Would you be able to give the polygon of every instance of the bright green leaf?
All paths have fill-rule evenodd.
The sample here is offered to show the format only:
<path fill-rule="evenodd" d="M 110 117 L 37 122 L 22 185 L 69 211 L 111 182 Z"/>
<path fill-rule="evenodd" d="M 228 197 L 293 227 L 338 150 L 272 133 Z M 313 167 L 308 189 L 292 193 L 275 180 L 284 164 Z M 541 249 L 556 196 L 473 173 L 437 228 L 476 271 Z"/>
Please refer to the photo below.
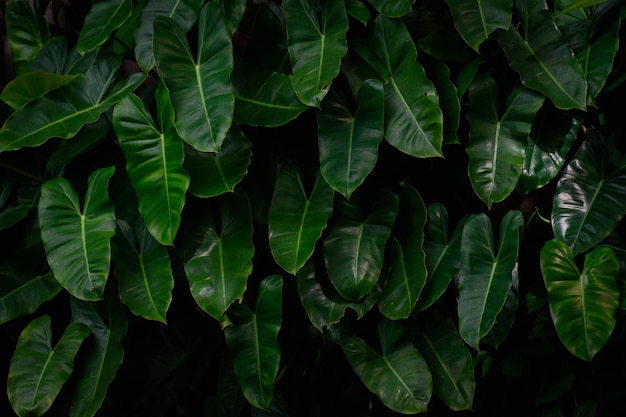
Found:
<path fill-rule="evenodd" d="M 85 18 L 84 24 L 78 38 L 77 49 L 81 54 L 96 49 L 108 40 L 112 32 L 121 27 L 130 16 L 132 12 L 132 0 L 95 0 L 90 11 Z"/>
<path fill-rule="evenodd" d="M 450 8 L 456 29 L 467 43 L 477 52 L 480 46 L 495 29 L 508 29 L 511 24 L 513 1 L 509 0 L 495 0 L 490 1 L 476 0 L 445 0 Z"/>

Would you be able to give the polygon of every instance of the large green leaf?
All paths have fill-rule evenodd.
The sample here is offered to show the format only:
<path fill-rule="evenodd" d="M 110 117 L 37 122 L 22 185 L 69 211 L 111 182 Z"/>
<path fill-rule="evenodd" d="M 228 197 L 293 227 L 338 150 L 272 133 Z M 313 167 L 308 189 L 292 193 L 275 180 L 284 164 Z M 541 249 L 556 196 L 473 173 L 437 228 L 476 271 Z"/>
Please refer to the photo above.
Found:
<path fill-rule="evenodd" d="M 232 44 L 219 3 L 215 1 L 207 4 L 201 9 L 198 24 L 198 36 L 197 59 L 192 53 L 184 30 L 178 22 L 168 17 L 157 17 L 154 23 L 154 51 L 158 72 L 163 78 L 169 90 L 176 117 L 175 125 L 181 137 L 199 151 L 210 152 L 218 152 L 232 122 L 234 105 L 234 91 L 230 78 L 233 67 L 233 59 Z"/>
<path fill-rule="evenodd" d="M 383 265 L 385 244 L 391 234 L 398 210 L 398 197 L 387 190 L 374 204 L 365 218 L 362 217 L 359 205 L 353 202 L 344 202 L 340 212 L 340 216 L 323 243 L 323 249 L 326 266 L 330 280 L 341 296 L 350 301 L 357 301 L 371 291 L 378 281 Z"/>
<path fill-rule="evenodd" d="M 393 320 L 409 317 L 425 284 L 427 273 L 424 250 L 422 248 L 424 241 L 424 228 L 427 216 L 426 208 L 419 193 L 412 187 L 407 185 L 403 189 L 399 197 L 399 208 L 390 256 L 389 265 L 385 285 L 378 301 L 379 308 L 384 315 Z"/>
<path fill-rule="evenodd" d="M 389 17 L 393 18 L 397 18 L 401 17 L 405 15 L 411 11 L 411 7 L 416 0 L 371 0 L 370 3 L 375 9 L 383 15 Z"/>
<path fill-rule="evenodd" d="M 10 116 L 0 130 L 0 152 L 22 148 L 38 146 L 53 137 L 69 138 L 76 134 L 83 125 L 96 121 L 103 112 L 130 92 L 143 82 L 145 75 L 141 74 L 133 74 L 127 79 L 110 88 L 115 78 L 119 63 L 112 60 L 102 59 L 86 73 L 85 77 L 76 78 L 65 85 L 50 91 L 42 96 L 29 102 Z"/>
<path fill-rule="evenodd" d="M 24 72 L 42 48 L 44 44 L 48 39 L 49 34 L 48 25 L 37 4 L 34 10 L 31 6 L 31 2 L 27 0 L 10 0 L 6 5 L 5 15 L 6 29 L 11 56 L 15 71 L 18 75 Z"/>
<path fill-rule="evenodd" d="M 326 181 L 336 190 L 349 199 L 353 191 L 361 184 L 374 167 L 378 156 L 378 146 L 382 142 L 384 126 L 383 87 L 379 80 L 369 79 L 360 87 L 354 112 L 350 111 L 346 103 L 341 100 L 326 100 L 322 107 L 322 112 L 317 113 L 318 135 L 321 171 Z"/>
<path fill-rule="evenodd" d="M 513 282 L 513 271 L 515 267 L 519 250 L 521 230 L 523 223 L 520 211 L 510 211 L 503 218 L 500 224 L 500 237 L 497 252 L 495 249 L 492 228 L 489 218 L 484 214 L 472 215 L 466 222 L 463 230 L 461 248 L 461 262 L 458 285 L 458 305 L 459 327 L 461 335 L 470 346 L 478 349 L 480 341 L 491 329 L 495 322 L 496 317 L 504 305 Z"/>
<path fill-rule="evenodd" d="M 341 343 L 343 351 L 351 365 L 361 380 L 370 391 L 377 395 L 386 406 L 395 411 L 405 414 L 425 413 L 432 394 L 433 384 L 431 373 L 424 359 L 405 334 L 400 322 L 384 319 L 380 319 L 377 326 L 377 331 L 381 349 L 380 353 L 373 349 L 363 340 L 355 336 L 344 337 Z"/>
<path fill-rule="evenodd" d="M 381 59 L 388 74 L 388 79 L 384 86 L 385 104 L 385 138 L 395 147 L 405 153 L 419 157 L 441 156 L 443 115 L 439 107 L 439 97 L 432 83 L 426 78 L 424 70 L 416 60 L 416 50 L 410 35 L 402 21 L 392 19 L 379 15 L 369 27 L 371 27 L 370 35 L 372 46 Z"/>
<path fill-rule="evenodd" d="M 171 302 L 174 283 L 168 252 L 166 247 L 160 245 L 149 232 L 145 224 L 141 221 L 134 227 L 119 219 L 118 226 L 120 231 L 113 242 L 113 258 L 115 262 L 115 270 L 119 285 L 119 295 L 122 302 L 129 307 L 134 314 L 151 320 L 155 320 L 166 323 L 166 313 Z"/>
<path fill-rule="evenodd" d="M 49 316 L 45 315 L 31 321 L 21 333 L 10 364 L 7 383 L 7 391 L 9 400 L 16 414 L 21 417 L 40 416 L 48 410 L 54 401 L 62 387 L 72 374 L 74 358 L 84 340 L 90 333 L 88 326 L 78 323 L 70 323 L 53 349 L 52 346 L 52 336 L 51 321 Z"/>
<path fill-rule="evenodd" d="M 180 216 L 185 203 L 185 194 L 189 185 L 189 176 L 182 166 L 184 157 L 183 145 L 174 128 L 174 113 L 165 87 L 162 83 L 156 93 L 158 111 L 159 127 L 156 126 L 148 109 L 137 96 L 130 94 L 116 105 L 113 112 L 113 123 L 118 139 L 126 160 L 126 169 L 138 199 L 140 212 L 150 232 L 161 244 L 172 245 L 180 224 Z"/>
<path fill-rule="evenodd" d="M 582 67 L 573 55 L 570 45 L 561 33 L 550 15 L 544 0 L 538 1 L 521 0 L 517 2 L 517 7 L 521 14 L 522 28 L 525 38 L 521 36 L 519 31 L 512 25 L 507 31 L 501 30 L 497 33 L 500 44 L 508 58 L 509 65 L 518 72 L 525 86 L 545 94 L 558 108 L 565 109 L 577 108 L 584 110 L 586 105 L 587 88 Z"/>
<path fill-rule="evenodd" d="M 244 194 L 237 193 L 224 196 L 220 202 L 218 219 L 206 207 L 193 223 L 193 228 L 187 232 L 187 241 L 185 246 L 187 250 L 185 268 L 190 285 L 192 295 L 200 307 L 210 315 L 221 321 L 226 310 L 235 300 L 241 300 L 247 285 L 247 279 L 252 271 L 252 259 L 254 252 L 252 237 L 253 228 L 248 200 Z"/>
<path fill-rule="evenodd" d="M 268 408 L 272 399 L 274 390 L 274 381 L 277 375 L 280 363 L 281 350 L 277 338 L 282 322 L 282 278 L 277 275 L 271 275 L 263 280 L 260 285 L 257 296 L 254 311 L 244 304 L 234 305 L 228 312 L 228 317 L 233 325 L 225 328 L 224 333 L 229 350 L 232 356 L 235 371 L 245 397 L 253 406 L 264 409 Z"/>
<path fill-rule="evenodd" d="M 285 12 L 289 54 L 291 58 L 293 73 L 293 84 L 295 92 L 303 103 L 309 106 L 318 107 L 328 91 L 333 80 L 339 73 L 341 59 L 347 52 L 346 33 L 348 29 L 348 21 L 344 2 L 331 0 L 284 0 L 283 5 Z"/>
<path fill-rule="evenodd" d="M 234 187 L 239 183 L 247 172 L 251 157 L 251 145 L 237 125 L 233 123 L 223 143 L 219 153 L 200 152 L 189 146 L 185 148 L 185 158 L 183 166 L 190 176 L 190 183 L 189 190 L 193 195 L 204 198 L 217 196 L 227 192 L 233 191 Z"/>
<path fill-rule="evenodd" d="M 551 316 L 560 339 L 572 354 L 586 361 L 591 361 L 595 354 L 606 344 L 616 324 L 615 316 L 618 308 L 620 295 L 617 285 L 617 277 L 619 270 L 619 263 L 613 251 L 607 247 L 600 247 L 587 254 L 582 272 L 578 269 L 572 252 L 566 244 L 557 239 L 546 242 L 541 252 L 541 269 L 548 292 Z"/>
<path fill-rule="evenodd" d="M 277 263 L 286 271 L 294 276 L 313 253 L 317 241 L 326 227 L 327 221 L 333 210 L 333 200 L 334 192 L 318 173 L 311 191 L 307 193 L 299 169 L 293 164 L 280 169 L 277 177 L 268 217 L 269 241 L 272 254 Z"/>
<path fill-rule="evenodd" d="M 509 0 L 497 0 L 493 1 L 473 0 L 445 0 L 449 6 L 454 20 L 454 24 L 457 30 L 463 38 L 474 50 L 478 51 L 480 46 L 495 29 L 508 29 L 511 24 L 513 1 Z"/>
<path fill-rule="evenodd" d="M 79 36 L 76 48 L 81 54 L 96 49 L 108 40 L 112 32 L 121 27 L 130 16 L 132 12 L 132 0 L 95 0 L 90 11 L 85 18 L 84 24 Z"/>
<path fill-rule="evenodd" d="M 109 274 L 111 254 L 110 240 L 115 234 L 115 213 L 107 194 L 108 182 L 114 172 L 114 167 L 97 169 L 90 175 L 82 209 L 77 195 L 70 183 L 65 178 L 57 178 L 49 181 L 42 187 L 39 205 L 39 219 L 41 234 L 49 264 L 57 280 L 73 295 L 81 300 L 92 301 L 102 299 L 105 284 Z"/>
<path fill-rule="evenodd" d="M 125 312 L 114 294 L 108 294 L 100 309 L 96 303 L 82 301 L 72 298 L 70 303 L 72 308 L 72 322 L 81 323 L 89 327 L 94 338 L 85 345 L 86 351 L 82 361 L 76 368 L 76 389 L 73 394 L 73 404 L 70 410 L 70 417 L 93 417 L 101 406 L 104 400 L 107 389 L 114 378 L 123 361 L 124 351 L 121 340 L 127 332 L 128 324 Z"/>
<path fill-rule="evenodd" d="M 626 189 L 626 165 L 611 166 L 610 161 L 613 151 L 611 142 L 598 131 L 594 131 L 581 146 L 562 174 L 555 191 L 552 215 L 552 226 L 556 238 L 566 243 L 576 255 L 594 247 L 610 234 L 626 213 L 626 201 L 622 197 Z"/>
<path fill-rule="evenodd" d="M 78 75 L 62 75 L 37 71 L 35 72 L 28 72 L 21 75 L 12 80 L 5 86 L 0 95 L 0 99 L 16 110 L 22 107 L 28 102 L 43 95 L 49 91 L 64 85 L 75 79 Z"/>
<path fill-rule="evenodd" d="M 522 87 L 515 88 L 509 96 L 502 116 L 498 111 L 498 95 L 496 81 L 487 75 L 474 80 L 469 89 L 470 103 L 468 118 L 470 125 L 470 136 L 466 151 L 469 158 L 468 172 L 475 192 L 489 208 L 496 202 L 504 200 L 514 189 L 522 172 L 525 152 L 534 117 L 544 101 L 544 97 Z"/>

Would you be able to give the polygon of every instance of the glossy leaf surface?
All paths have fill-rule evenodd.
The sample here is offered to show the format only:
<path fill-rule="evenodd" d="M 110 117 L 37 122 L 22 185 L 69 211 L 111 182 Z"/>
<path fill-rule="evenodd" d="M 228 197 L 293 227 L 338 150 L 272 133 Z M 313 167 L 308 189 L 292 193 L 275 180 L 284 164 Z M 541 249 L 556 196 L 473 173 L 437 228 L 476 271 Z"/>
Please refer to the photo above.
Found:
<path fill-rule="evenodd" d="M 112 32 L 121 27 L 127 18 L 129 18 L 132 12 L 132 0 L 94 0 L 91 10 L 85 18 L 84 26 L 79 35 L 77 46 L 77 50 L 82 54 L 95 49 L 102 45 L 111 36 Z"/>
<path fill-rule="evenodd" d="M 446 2 L 449 6 L 454 20 L 454 24 L 457 30 L 463 38 L 474 50 L 478 51 L 480 46 L 488 37 L 491 33 L 497 29 L 508 29 L 511 23 L 513 3 L 511 0 L 498 0 L 494 1 L 472 0 L 447 0 Z"/>
<path fill-rule="evenodd" d="M 49 91 L 64 85 L 76 78 L 76 75 L 62 75 L 36 71 L 38 72 L 27 72 L 15 78 L 5 86 L 0 95 L 0 99 L 16 110 L 20 108 L 30 101 L 41 96 Z"/>
<path fill-rule="evenodd" d="M 33 9 L 29 0 L 12 0 L 7 2 L 5 14 L 6 18 L 6 31 L 9 46 L 15 71 L 18 75 L 25 72 L 29 65 L 40 51 L 47 40 L 49 35 L 49 29 L 43 15 L 38 6 Z"/>

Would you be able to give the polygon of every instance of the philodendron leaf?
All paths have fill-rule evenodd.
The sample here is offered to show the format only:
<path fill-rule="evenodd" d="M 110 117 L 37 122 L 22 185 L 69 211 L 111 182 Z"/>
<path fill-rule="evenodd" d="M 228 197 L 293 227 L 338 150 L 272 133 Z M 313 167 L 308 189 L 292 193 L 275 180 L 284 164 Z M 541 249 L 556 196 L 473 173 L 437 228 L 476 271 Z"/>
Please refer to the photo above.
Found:
<path fill-rule="evenodd" d="M 509 0 L 498 0 L 486 2 L 481 0 L 446 0 L 452 14 L 456 29 L 463 38 L 475 51 L 479 51 L 479 47 L 495 29 L 508 29 L 511 23 L 513 5 L 513 1 Z"/>
<path fill-rule="evenodd" d="M 156 126 L 147 107 L 137 96 L 130 94 L 116 105 L 113 112 L 113 125 L 126 160 L 126 169 L 138 199 L 140 212 L 150 232 L 161 244 L 172 245 L 180 224 L 180 216 L 185 203 L 185 194 L 189 185 L 189 176 L 182 166 L 184 157 L 183 145 L 174 127 L 174 115 L 165 86 L 161 83 L 156 93 L 159 127 Z"/>
<path fill-rule="evenodd" d="M 557 17 L 559 17 L 563 14 L 569 13 L 576 10 L 588 7 L 602 3 L 608 0 L 573 0 L 566 5 L 562 5 L 562 7 L 559 7 L 558 10 Z"/>
<path fill-rule="evenodd" d="M 424 250 L 422 248 L 424 241 L 424 228 L 427 216 L 425 206 L 419 193 L 412 187 L 407 185 L 402 190 L 399 197 L 399 208 L 390 256 L 389 265 L 385 285 L 378 301 L 379 308 L 383 314 L 392 320 L 396 320 L 409 317 L 415 306 L 425 284 L 427 273 Z"/>
<path fill-rule="evenodd" d="M 333 200 L 334 192 L 318 173 L 310 193 L 306 191 L 301 174 L 295 165 L 289 165 L 279 170 L 269 211 L 268 223 L 269 235 L 269 242 L 272 254 L 277 263 L 290 274 L 295 275 L 313 253 L 317 241 L 326 227 L 327 221 L 333 210 Z"/>
<path fill-rule="evenodd" d="M 321 171 L 326 181 L 336 190 L 349 199 L 352 193 L 365 179 L 374 167 L 378 156 L 378 146 L 382 141 L 384 132 L 383 109 L 383 87 L 379 80 L 369 79 L 360 87 L 354 114 L 349 110 L 346 104 L 338 100 L 330 101 L 330 96 L 323 104 L 322 111 L 317 114 L 319 151 Z"/>
<path fill-rule="evenodd" d="M 90 175 L 82 209 L 77 195 L 70 183 L 65 178 L 57 178 L 49 181 L 42 187 L 39 205 L 39 219 L 41 234 L 49 264 L 57 280 L 74 296 L 82 300 L 91 301 L 102 299 L 105 284 L 109 273 L 111 254 L 110 240 L 115 234 L 115 213 L 107 194 L 108 182 L 114 172 L 114 167 L 100 168 Z"/>
<path fill-rule="evenodd" d="M 411 11 L 411 7 L 415 2 L 415 0 L 371 0 L 370 3 L 378 12 L 385 16 L 392 18 L 397 18 L 401 17 L 405 15 Z"/>
<path fill-rule="evenodd" d="M 513 282 L 513 271 L 516 265 L 520 242 L 521 229 L 523 225 L 522 214 L 518 211 L 510 211 L 503 218 L 500 224 L 500 237 L 497 252 L 495 249 L 492 228 L 489 218 L 484 214 L 472 215 L 466 222 L 463 230 L 461 248 L 461 262 L 458 285 L 458 305 L 459 327 L 461 335 L 470 346 L 478 350 L 480 341 L 490 330 L 494 324 L 496 317 L 504 305 Z"/>
<path fill-rule="evenodd" d="M 70 410 L 70 417 L 93 417 L 101 406 L 104 400 L 107 389 L 121 365 L 124 357 L 124 351 L 121 340 L 127 332 L 128 324 L 124 310 L 114 294 L 108 294 L 100 309 L 98 304 L 82 301 L 72 298 L 70 302 L 72 309 L 72 322 L 81 323 L 90 328 L 93 335 L 93 340 L 86 344 L 86 355 L 76 368 L 76 389 L 73 394 L 73 404 Z"/>
<path fill-rule="evenodd" d="M 30 101 L 41 96 L 49 91 L 65 85 L 77 77 L 77 75 L 62 75 L 37 71 L 35 72 L 27 72 L 13 79 L 5 86 L 0 95 L 0 99 L 16 110 L 22 107 Z"/>
<path fill-rule="evenodd" d="M 42 415 L 50 408 L 62 387 L 72 374 L 74 358 L 84 340 L 90 333 L 89 328 L 81 323 L 70 323 L 53 349 L 52 338 L 51 320 L 47 314 L 31 321 L 21 333 L 10 364 L 7 383 L 7 394 L 12 407 L 19 417 L 38 417 Z"/>
<path fill-rule="evenodd" d="M 169 90 L 176 117 L 175 126 L 182 139 L 201 152 L 218 152 L 232 122 L 234 105 L 234 91 L 230 78 L 233 66 L 232 42 L 225 24 L 225 20 L 218 1 L 208 2 L 201 10 L 198 23 L 198 44 L 196 58 L 192 53 L 184 29 L 173 18 L 158 16 L 154 22 L 154 52 L 157 68 Z"/>
<path fill-rule="evenodd" d="M 252 237 L 253 228 L 248 200 L 244 194 L 235 193 L 222 197 L 220 202 L 219 217 L 212 215 L 210 209 L 205 208 L 186 236 L 188 240 L 185 246 L 189 251 L 186 255 L 185 269 L 191 288 L 191 294 L 201 308 L 216 319 L 221 321 L 226 310 L 236 299 L 240 301 L 247 286 L 247 279 L 252 271 L 252 259 L 254 252 Z"/>
<path fill-rule="evenodd" d="M 113 258 L 115 262 L 115 270 L 119 285 L 119 295 L 122 302 L 129 307 L 134 314 L 150 320 L 154 320 L 166 323 L 166 313 L 171 302 L 174 282 L 167 248 L 159 244 L 149 232 L 145 224 L 141 220 L 134 228 L 122 220 L 118 220 L 118 226 L 120 231 L 113 242 Z"/>
<path fill-rule="evenodd" d="M 541 269 L 548 292 L 551 316 L 558 335 L 565 346 L 573 355 L 590 362 L 596 353 L 606 344 L 616 324 L 615 316 L 618 308 L 620 295 L 617 285 L 617 278 L 619 270 L 619 263 L 612 250 L 607 247 L 598 247 L 586 255 L 583 271 L 579 271 L 572 252 L 566 244 L 557 239 L 546 242 L 541 252 Z"/>
<path fill-rule="evenodd" d="M 27 0 L 12 0 L 7 2 L 5 12 L 6 32 L 11 53 L 11 57 L 15 70 L 18 75 L 25 72 L 28 67 L 42 48 L 44 44 L 48 39 L 49 33 L 48 25 L 38 5 L 35 5 L 34 11 L 31 6 L 31 2 Z"/>
<path fill-rule="evenodd" d="M 402 21 L 392 19 L 379 15 L 370 26 L 370 37 L 376 53 L 382 61 L 388 74 L 388 79 L 384 86 L 385 116 L 385 137 L 394 147 L 407 154 L 419 157 L 441 156 L 443 116 L 439 106 L 439 99 L 433 84 L 426 78 L 424 70 L 416 60 L 417 53 L 410 35 Z"/>
<path fill-rule="evenodd" d="M 383 404 L 393 410 L 405 414 L 413 414 L 425 412 L 432 394 L 433 384 L 431 373 L 424 359 L 405 334 L 400 322 L 381 318 L 378 323 L 377 331 L 381 349 L 380 353 L 368 345 L 364 340 L 352 335 L 344 337 L 341 342 L 343 351 L 352 367 L 366 387 L 372 392 L 379 397 Z"/>
<path fill-rule="evenodd" d="M 558 28 L 550 15 L 544 0 L 522 0 L 517 2 L 517 7 L 521 14 L 522 28 L 525 38 L 521 36 L 519 31 L 512 25 L 507 31 L 501 30 L 497 33 L 500 44 L 508 58 L 510 66 L 518 72 L 525 86 L 543 93 L 553 102 L 556 107 L 563 109 L 571 109 L 576 108 L 585 110 L 586 104 L 587 88 L 582 67 L 573 54 L 569 44 Z"/>
<path fill-rule="evenodd" d="M 293 84 L 295 92 L 303 103 L 309 106 L 318 107 L 328 91 L 333 80 L 339 73 L 341 59 L 346 55 L 347 51 L 346 33 L 348 29 L 348 22 L 344 1 L 324 0 L 283 0 L 283 6 L 285 14 L 288 43 L 288 48 L 293 70 Z"/>
<path fill-rule="evenodd" d="M 490 209 L 493 203 L 502 201 L 514 190 L 523 169 L 525 150 L 535 115 L 544 101 L 544 97 L 523 87 L 515 88 L 509 96 L 502 116 L 498 113 L 497 88 L 496 81 L 487 75 L 474 80 L 469 89 L 470 107 L 468 118 L 470 125 L 470 137 L 466 150 L 469 160 L 468 171 L 472 186 L 479 197 Z"/>
<path fill-rule="evenodd" d="M 280 363 L 281 350 L 277 338 L 282 322 L 282 278 L 277 275 L 271 275 L 263 280 L 260 285 L 257 296 L 254 311 L 244 304 L 234 305 L 228 312 L 228 317 L 233 325 L 225 328 L 224 333 L 228 348 L 232 356 L 235 372 L 245 397 L 253 406 L 263 409 L 267 409 L 272 399 L 274 390 L 274 381 L 277 375 Z"/>
<path fill-rule="evenodd" d="M 83 125 L 94 122 L 112 105 L 124 97 L 142 83 L 145 78 L 145 74 L 133 74 L 127 79 L 110 88 L 116 76 L 119 61 L 102 59 L 87 71 L 84 77 L 78 77 L 63 86 L 50 91 L 43 95 L 27 103 L 8 118 L 0 131 L 0 152 L 21 149 L 19 148 L 38 146 L 53 137 L 70 138 L 76 134 Z"/>
<path fill-rule="evenodd" d="M 398 210 L 398 196 L 386 190 L 379 200 L 375 202 L 367 216 L 362 218 L 358 205 L 350 202 L 345 202 L 340 216 L 323 243 L 324 258 L 329 277 L 334 286 L 342 297 L 350 301 L 357 301 L 371 291 L 378 281 L 383 265 L 385 244 L 391 234 Z"/>
<path fill-rule="evenodd" d="M 78 38 L 77 49 L 81 54 L 96 49 L 108 40 L 112 32 L 121 27 L 130 16 L 132 12 L 132 0 L 94 0 L 91 10 L 85 18 L 84 24 Z"/>
<path fill-rule="evenodd" d="M 626 165 L 612 167 L 609 160 L 612 153 L 612 143 L 598 131 L 594 131 L 582 145 L 559 179 L 554 196 L 552 216 L 552 226 L 556 238 L 566 243 L 576 255 L 594 247 L 611 233 L 626 213 L 626 202 L 622 197 L 626 189 Z"/>

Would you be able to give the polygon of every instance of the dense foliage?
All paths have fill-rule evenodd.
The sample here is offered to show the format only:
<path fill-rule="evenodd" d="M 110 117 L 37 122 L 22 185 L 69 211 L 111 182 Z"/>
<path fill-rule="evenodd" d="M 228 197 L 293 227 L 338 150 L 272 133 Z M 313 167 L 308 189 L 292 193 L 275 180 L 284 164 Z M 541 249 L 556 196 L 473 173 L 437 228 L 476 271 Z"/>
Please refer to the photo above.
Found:
<path fill-rule="evenodd" d="M 437 415 L 601 416 L 624 415 L 626 325 L 622 292 L 626 286 L 626 130 L 623 126 L 626 66 L 622 24 L 626 11 L 621 0 L 254 0 L 10 0 L 2 5 L 4 46 L 0 119 L 0 416 L 350 416 Z"/>

